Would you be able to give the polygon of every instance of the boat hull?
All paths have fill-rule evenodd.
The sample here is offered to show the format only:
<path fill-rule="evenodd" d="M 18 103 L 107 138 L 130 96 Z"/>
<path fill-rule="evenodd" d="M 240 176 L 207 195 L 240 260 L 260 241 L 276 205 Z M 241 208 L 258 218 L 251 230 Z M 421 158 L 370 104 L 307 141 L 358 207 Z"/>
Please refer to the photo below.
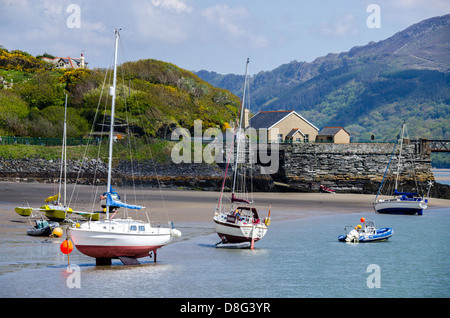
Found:
<path fill-rule="evenodd" d="M 374 203 L 374 208 L 377 213 L 390 214 L 405 214 L 412 215 L 416 214 L 421 215 L 423 214 L 423 210 L 427 208 L 427 203 L 421 200 L 415 201 L 404 200 L 396 199 L 391 200 L 387 200 L 379 201 Z"/>
<path fill-rule="evenodd" d="M 33 208 L 29 207 L 16 207 L 15 210 L 15 212 L 22 216 L 24 216 L 26 217 L 31 215 L 33 210 Z"/>
<path fill-rule="evenodd" d="M 214 218 L 215 226 L 217 234 L 221 239 L 225 238 L 226 242 L 231 243 L 251 242 L 253 240 L 254 242 L 258 241 L 264 237 L 266 233 L 268 228 L 263 224 L 245 224 L 225 222 Z"/>
<path fill-rule="evenodd" d="M 41 207 L 41 211 L 44 211 L 46 216 L 49 220 L 58 222 L 62 222 L 65 220 L 67 213 L 72 213 L 73 211 L 71 208 L 65 207 L 61 205 L 48 204 Z"/>
<path fill-rule="evenodd" d="M 132 233 L 128 230 L 128 225 L 117 225 L 109 226 L 108 222 L 103 222 L 99 221 L 100 224 L 93 225 L 92 221 L 89 228 L 89 223 L 83 224 L 83 227 L 70 229 L 70 234 L 74 244 L 80 252 L 88 256 L 101 259 L 114 259 L 125 256 L 126 257 L 139 258 L 148 256 L 150 252 L 155 250 L 169 243 L 172 239 L 172 230 L 167 228 L 150 228 L 145 231 Z"/>
<path fill-rule="evenodd" d="M 376 233 L 368 234 L 364 234 L 364 233 L 359 236 L 358 241 L 359 243 L 370 242 L 376 242 L 385 241 L 389 239 L 393 234 L 393 229 L 391 228 L 382 228 L 376 230 Z M 347 235 L 340 235 L 338 238 L 339 241 L 344 242 L 348 242 L 347 237 Z"/>

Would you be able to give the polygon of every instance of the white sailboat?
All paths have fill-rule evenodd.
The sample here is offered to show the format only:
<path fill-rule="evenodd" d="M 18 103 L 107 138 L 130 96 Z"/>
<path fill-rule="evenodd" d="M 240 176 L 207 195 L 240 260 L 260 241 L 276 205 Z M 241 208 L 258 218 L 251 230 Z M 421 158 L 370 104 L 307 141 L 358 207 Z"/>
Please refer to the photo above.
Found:
<path fill-rule="evenodd" d="M 120 208 L 143 210 L 142 206 L 127 204 L 121 201 L 119 196 L 111 186 L 112 157 L 114 128 L 115 96 L 116 92 L 117 58 L 118 50 L 119 30 L 115 30 L 115 53 L 114 62 L 113 85 L 110 90 L 112 96 L 111 115 L 109 146 L 109 159 L 108 166 L 107 187 L 104 196 L 106 196 L 106 215 L 105 219 L 97 221 L 88 221 L 80 225 L 78 224 L 70 228 L 70 234 L 76 248 L 82 253 L 91 257 L 96 258 L 96 264 L 99 265 L 111 264 L 111 259 L 119 259 L 125 264 L 138 264 L 137 259 L 147 256 L 153 251 L 154 259 L 156 263 L 156 250 L 167 244 L 173 240 L 173 238 L 181 236 L 181 232 L 175 228 L 153 227 L 149 220 L 146 222 L 129 218 L 124 219 L 118 218 L 114 219 L 110 213 L 116 212 Z"/>
<path fill-rule="evenodd" d="M 428 199 L 424 198 L 424 196 L 420 196 L 417 192 L 398 192 L 398 185 L 400 170 L 402 159 L 403 142 L 405 137 L 406 123 L 404 123 L 402 127 L 402 132 L 399 141 L 399 153 L 397 163 L 397 169 L 395 175 L 395 187 L 393 192 L 394 198 L 384 199 L 379 198 L 381 190 L 385 182 L 385 178 L 388 171 L 391 160 L 395 152 L 395 146 L 392 153 L 391 158 L 387 166 L 386 171 L 373 204 L 374 208 L 377 213 L 394 214 L 415 214 L 422 215 L 425 208 L 426 210 L 428 203 Z"/>
<path fill-rule="evenodd" d="M 244 88 L 240 112 L 240 118 L 235 128 L 235 135 L 233 141 L 236 140 L 236 150 L 234 158 L 234 166 L 232 180 L 233 183 L 232 188 L 231 198 L 228 198 L 230 202 L 230 206 L 226 206 L 223 202 L 224 195 L 224 188 L 231 157 L 232 155 L 228 156 L 226 168 L 221 191 L 213 219 L 216 231 L 222 241 L 216 245 L 217 247 L 236 248 L 244 248 L 249 247 L 253 249 L 255 242 L 263 238 L 267 232 L 270 221 L 270 209 L 267 217 L 263 220 L 259 216 L 253 200 L 248 197 L 247 184 L 246 179 L 247 171 L 251 171 L 239 156 L 246 152 L 245 142 L 248 141 L 245 135 L 242 127 L 245 108 L 245 96 L 248 78 L 247 78 L 249 59 L 247 59 L 244 84 Z M 234 143 L 230 148 L 230 155 L 234 147 Z"/>

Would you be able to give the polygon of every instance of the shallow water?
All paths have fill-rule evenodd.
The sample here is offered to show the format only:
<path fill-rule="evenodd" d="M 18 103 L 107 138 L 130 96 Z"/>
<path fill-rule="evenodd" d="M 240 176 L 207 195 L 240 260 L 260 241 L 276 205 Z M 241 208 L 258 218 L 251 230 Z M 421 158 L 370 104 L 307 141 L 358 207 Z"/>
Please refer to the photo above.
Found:
<path fill-rule="evenodd" d="M 446 184 L 446 185 L 450 185 L 450 169 L 434 169 L 432 170 L 437 183 Z"/>
<path fill-rule="evenodd" d="M 371 212 L 314 217 L 300 220 L 273 222 L 265 238 L 257 243 L 254 250 L 235 250 L 217 249 L 213 246 L 220 240 L 213 232 L 212 223 L 193 223 L 179 224 L 183 238 L 159 250 L 157 264 L 149 258 L 141 259 L 142 265 L 134 266 L 124 266 L 118 261 L 113 261 L 113 265 L 96 267 L 94 259 L 85 256 L 75 250 L 69 255 L 73 273 L 67 273 L 68 258 L 58 250 L 62 239 L 38 238 L 27 236 L 22 224 L 12 224 L 23 231 L 9 231 L 1 234 L 0 265 L 0 297 L 131 297 L 230 298 L 245 297 L 268 298 L 325 297 L 450 297 L 450 249 L 449 243 L 450 213 L 448 208 L 425 209 L 423 216 L 384 215 Z M 343 233 L 345 225 L 357 225 L 361 217 L 375 221 L 377 227 L 393 227 L 394 235 L 386 242 L 351 244 L 338 242 L 337 237 Z M 375 273 L 367 268 L 374 263 L 379 270 Z M 370 282 L 379 282 L 379 288 L 369 288 Z M 197 236 L 202 232 L 211 234 Z"/>

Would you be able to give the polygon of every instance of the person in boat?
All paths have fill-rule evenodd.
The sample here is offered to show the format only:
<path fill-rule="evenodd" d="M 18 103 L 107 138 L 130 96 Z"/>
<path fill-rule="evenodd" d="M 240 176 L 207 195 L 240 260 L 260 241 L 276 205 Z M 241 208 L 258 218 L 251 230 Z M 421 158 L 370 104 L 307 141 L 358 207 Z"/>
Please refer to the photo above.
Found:
<path fill-rule="evenodd" d="M 60 202 L 58 205 L 58 201 L 54 200 L 56 201 L 52 201 L 52 204 L 56 206 L 62 206 L 62 205 Z"/>

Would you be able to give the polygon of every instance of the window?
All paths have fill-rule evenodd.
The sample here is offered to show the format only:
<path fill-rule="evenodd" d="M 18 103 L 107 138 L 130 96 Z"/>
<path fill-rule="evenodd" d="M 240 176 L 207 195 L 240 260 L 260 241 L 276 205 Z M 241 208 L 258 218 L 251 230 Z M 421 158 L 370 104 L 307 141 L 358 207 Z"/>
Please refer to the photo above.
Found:
<path fill-rule="evenodd" d="M 137 226 L 135 225 L 131 225 L 130 227 L 130 231 L 136 231 L 137 230 Z"/>
<path fill-rule="evenodd" d="M 306 143 L 310 142 L 309 141 L 309 135 L 307 134 L 305 134 L 304 141 Z"/>
<path fill-rule="evenodd" d="M 283 142 L 283 134 L 278 134 L 277 141 L 279 142 Z"/>
<path fill-rule="evenodd" d="M 139 227 L 139 231 L 145 231 L 145 226 L 141 225 Z"/>

